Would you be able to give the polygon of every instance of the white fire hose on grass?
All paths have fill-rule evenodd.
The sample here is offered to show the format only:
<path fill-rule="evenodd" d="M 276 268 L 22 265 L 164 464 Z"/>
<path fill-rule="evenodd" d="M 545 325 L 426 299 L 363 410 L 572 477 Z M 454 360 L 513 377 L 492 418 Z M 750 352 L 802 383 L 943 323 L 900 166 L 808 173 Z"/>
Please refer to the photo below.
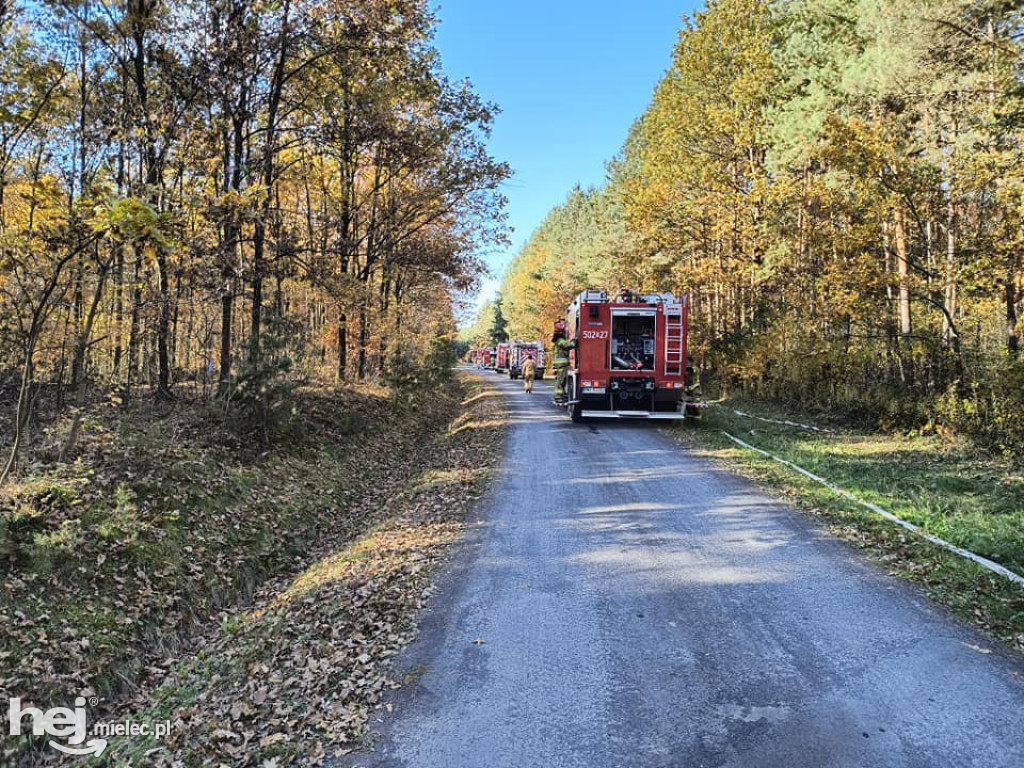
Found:
<path fill-rule="evenodd" d="M 875 504 L 861 500 L 853 494 L 797 465 L 738 439 L 724 430 L 724 435 L 738 445 L 761 454 L 796 471 L 833 491 L 841 496 L 854 502 L 872 511 L 923 538 L 941 547 L 970 560 L 995 573 L 1000 575 L 1024 588 L 1024 577 L 986 558 L 952 544 L 893 514 Z"/>

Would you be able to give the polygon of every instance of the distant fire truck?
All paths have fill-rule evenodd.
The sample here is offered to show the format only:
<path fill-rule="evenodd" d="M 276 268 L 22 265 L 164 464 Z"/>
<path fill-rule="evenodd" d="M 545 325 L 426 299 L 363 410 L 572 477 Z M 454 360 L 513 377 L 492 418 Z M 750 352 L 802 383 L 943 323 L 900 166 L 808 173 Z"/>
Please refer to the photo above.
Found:
<path fill-rule="evenodd" d="M 566 388 L 568 399 L 566 406 L 574 421 L 592 417 L 615 418 L 684 419 L 688 306 L 686 297 L 676 298 L 671 293 L 645 294 L 623 291 L 609 300 L 606 290 L 590 290 L 581 292 L 567 309 L 566 324 L 568 338 L 577 342 L 571 353 Z"/>
<path fill-rule="evenodd" d="M 480 368 L 490 368 L 492 361 L 492 350 L 485 347 L 481 347 L 471 351 L 470 356 L 470 361 Z"/>
<path fill-rule="evenodd" d="M 495 370 L 498 372 L 507 373 L 509 368 L 511 348 L 511 344 L 507 342 L 499 342 L 496 348 L 496 359 Z"/>
<path fill-rule="evenodd" d="M 544 348 L 542 342 L 536 342 L 514 341 L 511 346 L 509 366 L 508 370 L 510 378 L 514 380 L 521 376 L 523 365 L 528 358 L 533 358 L 535 365 L 535 378 L 542 379 L 544 374 Z"/>

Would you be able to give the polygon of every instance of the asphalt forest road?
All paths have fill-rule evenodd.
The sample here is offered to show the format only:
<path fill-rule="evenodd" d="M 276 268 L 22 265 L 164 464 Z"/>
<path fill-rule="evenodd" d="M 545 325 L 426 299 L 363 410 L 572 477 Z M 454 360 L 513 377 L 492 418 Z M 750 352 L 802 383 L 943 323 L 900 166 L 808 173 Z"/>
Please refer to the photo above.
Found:
<path fill-rule="evenodd" d="M 420 768 L 510 768 L 719 766 L 788 768 L 937 766 L 1024 767 L 1024 668 L 903 584 L 885 575 L 794 511 L 720 468 L 675 446 L 649 423 L 574 424 L 551 404 L 549 386 L 528 397 L 519 384 L 500 379 L 514 422 L 502 478 L 440 585 L 417 640 L 397 661 L 409 680 L 393 701 L 394 712 L 373 724 L 375 751 L 348 757 L 344 765 Z"/>

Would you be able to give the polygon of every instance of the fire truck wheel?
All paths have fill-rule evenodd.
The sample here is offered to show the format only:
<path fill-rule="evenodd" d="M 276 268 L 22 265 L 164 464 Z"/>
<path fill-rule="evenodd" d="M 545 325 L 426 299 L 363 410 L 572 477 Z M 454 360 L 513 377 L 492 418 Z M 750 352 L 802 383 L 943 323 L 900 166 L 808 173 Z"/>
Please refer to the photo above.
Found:
<path fill-rule="evenodd" d="M 574 384 L 572 388 L 572 398 L 573 404 L 569 406 L 571 418 L 574 423 L 578 423 L 582 422 L 582 406 L 578 381 L 574 381 Z"/>

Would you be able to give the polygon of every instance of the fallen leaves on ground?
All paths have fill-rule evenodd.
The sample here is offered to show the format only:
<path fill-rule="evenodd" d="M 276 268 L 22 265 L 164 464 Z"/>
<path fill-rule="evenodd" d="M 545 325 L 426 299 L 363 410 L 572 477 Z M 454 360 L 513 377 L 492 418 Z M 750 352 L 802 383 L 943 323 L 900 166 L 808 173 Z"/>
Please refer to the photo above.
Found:
<path fill-rule="evenodd" d="M 273 581 L 260 591 L 248 612 L 229 631 L 213 635 L 201 651 L 171 671 L 163 685 L 137 698 L 138 714 L 172 721 L 172 737 L 161 744 L 121 743 L 111 755 L 118 765 L 207 765 L 256 766 L 319 765 L 329 756 L 350 751 L 364 732 L 371 711 L 381 706 L 384 693 L 398 686 L 389 662 L 415 636 L 415 616 L 429 598 L 433 573 L 462 529 L 464 515 L 485 490 L 505 438 L 502 427 L 442 433 L 405 457 L 412 478 L 361 501 L 380 511 L 366 515 L 375 522 L 365 536 L 322 557 L 293 579 Z M 503 401 L 486 397 L 467 405 L 490 422 L 502 422 Z M 142 761 L 136 757 L 154 746 L 163 748 Z M 472 394 L 485 385 L 476 379 L 469 386 Z"/>
<path fill-rule="evenodd" d="M 177 461 L 152 456 L 111 468 L 104 488 L 157 488 L 160 477 L 173 476 L 177 482 L 158 502 L 136 490 L 118 492 L 122 501 L 135 506 L 144 544 L 150 545 L 164 528 L 155 518 L 174 509 L 190 524 L 175 569 L 139 557 L 140 546 L 83 548 L 76 582 L 65 568 L 27 580 L 8 579 L 0 631 L 1 690 L 63 692 L 68 699 L 103 680 L 100 709 L 90 712 L 90 721 L 128 718 L 172 722 L 170 740 L 114 739 L 104 761 L 118 765 L 312 765 L 358 738 L 369 712 L 392 684 L 387 662 L 413 635 L 412 617 L 429 594 L 429 574 L 459 530 L 461 515 L 483 491 L 503 438 L 501 426 L 452 433 L 447 426 L 471 410 L 475 421 L 501 422 L 502 400 L 490 396 L 466 405 L 447 397 L 414 414 L 396 412 L 377 398 L 362 404 L 359 435 L 331 434 L 332 414 L 323 412 L 315 439 L 330 450 L 283 455 L 228 456 L 210 472 L 208 445 L 189 445 Z M 55 611 L 18 608 L 18 598 L 46 587 L 57 590 L 47 596 Z M 197 525 L 189 507 L 174 498 L 193 494 L 212 497 L 201 509 L 209 515 Z M 22 765 L 50 763 L 58 757 L 49 749 L 19 758 Z M 471 395 L 484 388 L 477 378 L 469 380 Z M 16 653 L 7 649 L 16 637 L 25 641 Z M 213 477 L 229 476 L 221 489 Z M 141 480 L 126 484 L 128 471 Z"/>

